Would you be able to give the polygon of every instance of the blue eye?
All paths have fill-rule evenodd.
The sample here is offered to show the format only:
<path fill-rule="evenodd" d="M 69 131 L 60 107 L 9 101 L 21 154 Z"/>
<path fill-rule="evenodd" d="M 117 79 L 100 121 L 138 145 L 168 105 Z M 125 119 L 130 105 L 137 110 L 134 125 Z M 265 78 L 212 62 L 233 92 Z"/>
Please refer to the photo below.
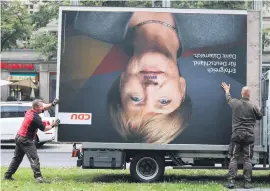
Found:
<path fill-rule="evenodd" d="M 135 102 L 139 102 L 142 101 L 142 98 L 141 98 L 137 96 L 131 96 L 130 99 Z"/>
<path fill-rule="evenodd" d="M 172 101 L 165 98 L 163 98 L 158 101 L 163 105 L 166 105 L 170 103 Z"/>

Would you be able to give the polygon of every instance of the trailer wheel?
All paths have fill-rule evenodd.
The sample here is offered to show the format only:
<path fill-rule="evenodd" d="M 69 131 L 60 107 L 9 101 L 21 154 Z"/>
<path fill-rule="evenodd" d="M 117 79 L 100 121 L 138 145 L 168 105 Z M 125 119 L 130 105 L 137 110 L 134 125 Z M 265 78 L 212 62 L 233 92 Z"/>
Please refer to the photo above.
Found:
<path fill-rule="evenodd" d="M 137 181 L 140 182 L 151 182 L 158 181 L 164 174 L 165 166 L 164 157 L 159 155 L 154 155 L 150 154 L 148 155 L 138 155 L 133 158 L 131 162 L 130 169 L 131 176 Z"/>

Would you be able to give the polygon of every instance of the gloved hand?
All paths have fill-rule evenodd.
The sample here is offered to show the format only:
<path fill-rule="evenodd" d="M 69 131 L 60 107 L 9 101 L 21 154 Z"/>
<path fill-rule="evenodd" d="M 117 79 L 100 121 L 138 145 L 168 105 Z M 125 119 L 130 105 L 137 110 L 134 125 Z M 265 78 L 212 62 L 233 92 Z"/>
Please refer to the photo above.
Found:
<path fill-rule="evenodd" d="M 55 98 L 53 102 L 52 101 L 52 106 L 54 106 L 59 103 L 59 100 Z"/>
<path fill-rule="evenodd" d="M 56 119 L 56 120 L 52 122 L 52 127 L 58 126 L 60 124 L 60 120 L 58 119 Z"/>

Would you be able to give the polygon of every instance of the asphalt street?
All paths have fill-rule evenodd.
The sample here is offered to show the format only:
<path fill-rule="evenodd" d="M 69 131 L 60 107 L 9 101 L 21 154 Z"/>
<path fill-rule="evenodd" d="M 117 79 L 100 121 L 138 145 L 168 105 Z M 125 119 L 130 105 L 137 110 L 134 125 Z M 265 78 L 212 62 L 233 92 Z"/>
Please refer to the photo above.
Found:
<path fill-rule="evenodd" d="M 72 144 L 44 144 L 42 148 L 38 149 L 38 153 L 42 167 L 75 167 L 77 158 L 75 158 L 71 157 L 72 151 Z M 13 156 L 14 152 L 15 146 L 1 146 L 1 166 L 8 166 Z M 20 166 L 23 167 L 30 167 L 30 164 L 27 157 L 25 156 Z"/>

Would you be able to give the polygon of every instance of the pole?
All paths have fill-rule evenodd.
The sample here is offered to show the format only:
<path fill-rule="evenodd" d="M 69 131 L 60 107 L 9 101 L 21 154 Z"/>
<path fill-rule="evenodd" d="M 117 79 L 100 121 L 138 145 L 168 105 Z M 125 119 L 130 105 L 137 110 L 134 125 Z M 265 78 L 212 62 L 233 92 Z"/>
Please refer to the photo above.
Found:
<path fill-rule="evenodd" d="M 171 7 L 170 0 L 162 0 L 162 7 L 167 7 L 167 8 Z"/>
<path fill-rule="evenodd" d="M 259 11 L 262 9 L 263 5 L 263 0 L 253 0 L 253 9 Z"/>
<path fill-rule="evenodd" d="M 170 8 L 171 6 L 171 1 L 169 0 L 165 1 L 167 2 L 167 7 Z"/>
<path fill-rule="evenodd" d="M 78 6 L 80 4 L 80 0 L 70 0 L 70 5 Z"/>
<path fill-rule="evenodd" d="M 16 90 L 17 97 L 17 101 L 19 101 L 19 97 L 18 88 L 19 90 L 18 86 L 18 84 L 16 89 L 17 91 Z"/>
<path fill-rule="evenodd" d="M 166 0 L 162 0 L 162 6 L 163 8 L 166 7 Z"/>

